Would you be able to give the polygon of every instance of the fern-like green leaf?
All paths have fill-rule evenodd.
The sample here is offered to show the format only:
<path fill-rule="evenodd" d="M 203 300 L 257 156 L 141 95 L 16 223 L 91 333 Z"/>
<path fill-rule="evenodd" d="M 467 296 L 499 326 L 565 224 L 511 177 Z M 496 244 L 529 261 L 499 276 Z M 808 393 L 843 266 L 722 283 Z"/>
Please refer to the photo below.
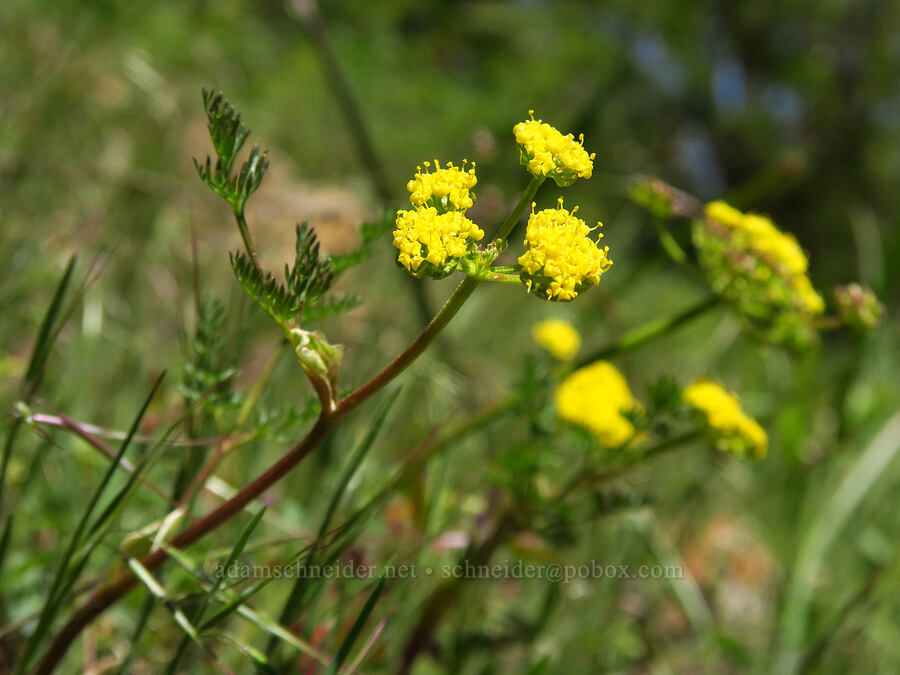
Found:
<path fill-rule="evenodd" d="M 330 258 L 320 259 L 319 254 L 319 243 L 313 229 L 305 221 L 296 227 L 296 258 L 292 268 L 285 267 L 285 274 L 288 288 L 301 304 L 313 301 L 322 296 L 332 285 L 334 278 L 334 274 Z"/>
<path fill-rule="evenodd" d="M 231 263 L 235 276 L 242 287 L 253 300 L 277 322 L 283 325 L 297 315 L 303 307 L 303 300 L 292 293 L 270 273 L 257 268 L 244 253 L 240 252 L 236 254 L 230 254 Z"/>
<path fill-rule="evenodd" d="M 203 163 L 194 158 L 195 167 L 200 177 L 208 187 L 229 203 L 236 212 L 242 213 L 247 200 L 258 188 L 268 167 L 268 162 L 265 152 L 261 150 L 258 144 L 254 144 L 248 159 L 243 163 L 237 176 L 233 175 L 234 164 L 250 133 L 249 129 L 241 122 L 240 115 L 230 102 L 226 100 L 221 92 L 216 93 L 203 88 L 202 93 L 205 111 L 207 115 L 209 132 L 216 156 L 215 162 L 208 155 Z"/>
<path fill-rule="evenodd" d="M 208 120 L 209 133 L 218 159 L 217 170 L 221 170 L 226 176 L 230 176 L 234 161 L 251 132 L 241 121 L 240 115 L 229 101 L 225 99 L 222 92 L 217 93 L 203 88 L 202 93 L 204 107 Z"/>

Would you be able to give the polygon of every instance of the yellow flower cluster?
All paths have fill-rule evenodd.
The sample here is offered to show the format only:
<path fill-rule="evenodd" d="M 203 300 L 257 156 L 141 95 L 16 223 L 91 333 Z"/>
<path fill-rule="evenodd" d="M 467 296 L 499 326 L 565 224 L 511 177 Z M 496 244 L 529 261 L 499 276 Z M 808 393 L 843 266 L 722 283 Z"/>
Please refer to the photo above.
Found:
<path fill-rule="evenodd" d="M 440 213 L 433 207 L 421 207 L 413 211 L 399 211 L 396 217 L 393 244 L 399 250 L 397 261 L 411 273 L 415 275 L 425 261 L 439 270 L 448 262 L 466 255 L 470 243 L 483 239 L 484 232 L 473 222 L 458 211 Z"/>
<path fill-rule="evenodd" d="M 545 349 L 556 358 L 565 361 L 570 360 L 579 350 L 581 343 L 580 335 L 571 324 L 563 320 L 552 319 L 536 323 L 532 329 L 532 334 L 536 343 Z"/>
<path fill-rule="evenodd" d="M 555 405 L 560 418 L 587 428 L 593 432 L 600 442 L 609 447 L 623 446 L 635 437 L 635 428 L 622 412 L 641 408 L 639 402 L 633 397 L 626 380 L 611 363 L 599 361 L 574 372 L 563 381 L 555 392 Z"/>
<path fill-rule="evenodd" d="M 523 267 L 522 277 L 528 288 L 549 299 L 563 301 L 572 300 L 589 285 L 599 283 L 600 276 L 613 264 L 608 258 L 608 247 L 599 248 L 598 243 L 588 237 L 591 231 L 582 220 L 576 217 L 577 206 L 571 212 L 562 207 L 563 201 L 560 197 L 558 208 L 534 212 L 534 205 L 527 225 L 525 243 L 527 250 L 517 261 Z"/>
<path fill-rule="evenodd" d="M 407 188 L 410 193 L 410 202 L 415 206 L 433 206 L 442 212 L 453 210 L 464 212 L 474 204 L 474 196 L 469 191 L 478 183 L 475 174 L 475 163 L 473 162 L 470 169 L 466 170 L 467 160 L 463 160 L 463 166 L 459 168 L 449 161 L 443 169 L 435 159 L 433 172 L 429 161 L 424 162 L 424 172 L 420 165 L 413 179 L 408 182 Z"/>
<path fill-rule="evenodd" d="M 594 154 L 588 154 L 583 147 L 583 135 L 576 141 L 572 134 L 564 135 L 550 125 L 534 119 L 534 110 L 529 110 L 530 119 L 516 124 L 513 130 L 520 152 L 520 162 L 535 176 L 551 177 L 560 187 L 570 185 L 578 178 L 590 178 L 592 173 Z"/>
<path fill-rule="evenodd" d="M 821 314 L 824 310 L 824 302 L 820 295 L 814 290 L 807 276 L 808 259 L 794 236 L 780 231 L 768 217 L 756 214 L 745 214 L 722 201 L 717 201 L 706 205 L 705 214 L 707 218 L 728 228 L 736 243 L 741 249 L 750 251 L 766 263 L 767 267 L 759 267 L 753 271 L 761 282 L 773 271 L 784 279 L 794 291 L 795 301 L 800 305 L 800 309 L 810 314 Z"/>
<path fill-rule="evenodd" d="M 468 254 L 472 245 L 483 238 L 484 232 L 473 222 L 464 216 L 465 211 L 473 205 L 474 197 L 470 192 L 477 182 L 474 162 L 467 171 L 465 159 L 461 169 L 450 162 L 444 167 L 435 159 L 433 172 L 430 162 L 424 162 L 425 171 L 420 167 L 407 185 L 414 211 L 401 210 L 397 213 L 393 235 L 393 244 L 398 250 L 397 261 L 414 276 L 440 278 L 452 272 L 459 258 Z"/>
<path fill-rule="evenodd" d="M 767 435 L 757 422 L 742 410 L 737 395 L 728 391 L 719 384 L 706 379 L 699 379 L 687 387 L 682 394 L 686 401 L 705 415 L 707 424 L 720 441 L 720 449 L 731 451 L 742 456 L 749 448 L 757 458 L 765 457 L 767 449 Z"/>

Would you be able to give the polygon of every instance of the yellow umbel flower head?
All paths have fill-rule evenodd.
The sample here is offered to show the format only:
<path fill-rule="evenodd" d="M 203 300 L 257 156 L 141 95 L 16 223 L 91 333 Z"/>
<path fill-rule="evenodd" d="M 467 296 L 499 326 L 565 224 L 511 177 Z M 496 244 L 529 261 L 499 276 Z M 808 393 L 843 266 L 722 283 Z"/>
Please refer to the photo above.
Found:
<path fill-rule="evenodd" d="M 632 395 L 626 380 L 611 363 L 599 361 L 574 372 L 563 381 L 555 392 L 555 406 L 560 418 L 590 429 L 601 443 L 609 447 L 623 446 L 635 437 L 635 429 L 633 425 L 622 413 L 642 407 Z"/>
<path fill-rule="evenodd" d="M 413 211 L 399 211 L 395 220 L 396 228 L 393 233 L 393 244 L 398 250 L 397 262 L 417 278 L 429 276 L 436 278 L 447 276 L 456 268 L 459 259 L 474 249 L 474 243 L 483 238 L 484 232 L 473 222 L 458 211 L 450 211 L 440 214 L 435 207 L 421 207 Z"/>
<path fill-rule="evenodd" d="M 551 177 L 559 187 L 569 186 L 578 178 L 590 178 L 592 173 L 594 154 L 588 154 L 583 147 L 583 135 L 576 141 L 572 134 L 564 135 L 550 125 L 534 119 L 534 110 L 529 110 L 530 119 L 516 124 L 513 129 L 520 155 L 520 163 L 527 168 L 529 172 L 536 176 Z"/>
<path fill-rule="evenodd" d="M 588 236 L 591 231 L 582 219 L 576 218 L 577 206 L 571 212 L 563 208 L 563 201 L 560 197 L 557 209 L 546 209 L 535 213 L 533 204 L 526 230 L 525 244 L 527 251 L 517 259 L 522 268 L 521 276 L 528 289 L 547 299 L 558 301 L 572 300 L 588 287 L 599 283 L 600 276 L 613 264 L 608 258 L 608 247 L 600 248 L 598 244 L 601 234 L 596 242 Z"/>
<path fill-rule="evenodd" d="M 683 392 L 684 400 L 704 415 L 706 426 L 712 434 L 719 449 L 743 456 L 749 450 L 758 458 L 764 457 L 767 450 L 767 435 L 757 422 L 742 410 L 737 395 L 728 391 L 721 385 L 707 379 L 699 379 L 687 387 Z"/>
<path fill-rule="evenodd" d="M 477 183 L 474 161 L 466 171 L 467 160 L 463 160 L 462 167 L 458 168 L 450 161 L 443 169 L 435 159 L 433 172 L 430 162 L 423 162 L 425 169 L 418 167 L 414 178 L 408 182 L 407 188 L 410 193 L 410 201 L 414 207 L 431 206 L 442 212 L 453 210 L 464 212 L 474 204 L 474 196 L 469 192 Z"/>
<path fill-rule="evenodd" d="M 693 235 L 700 261 L 717 293 L 734 303 L 749 327 L 769 341 L 784 342 L 802 346 L 816 337 L 812 319 L 824 312 L 824 301 L 813 287 L 807 275 L 808 259 L 794 236 L 779 230 L 770 218 L 758 214 L 744 213 L 721 201 L 706 205 L 703 217 L 695 221 Z"/>
<path fill-rule="evenodd" d="M 563 361 L 569 361 L 578 351 L 581 344 L 581 339 L 577 330 L 567 321 L 556 319 L 550 319 L 535 324 L 532 328 L 532 335 L 536 343 L 545 349 L 556 358 Z"/>

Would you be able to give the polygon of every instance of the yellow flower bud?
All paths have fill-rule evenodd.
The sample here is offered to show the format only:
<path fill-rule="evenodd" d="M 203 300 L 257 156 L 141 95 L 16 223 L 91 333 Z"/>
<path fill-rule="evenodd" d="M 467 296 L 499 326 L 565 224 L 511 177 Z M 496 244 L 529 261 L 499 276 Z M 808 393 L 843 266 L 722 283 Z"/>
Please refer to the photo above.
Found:
<path fill-rule="evenodd" d="M 704 415 L 707 426 L 716 438 L 717 446 L 722 450 L 729 451 L 740 456 L 750 449 L 757 458 L 765 457 L 767 449 L 767 435 L 757 422 L 742 410 L 737 395 L 728 391 L 718 383 L 705 379 L 699 379 L 687 387 L 683 393 L 684 400 Z"/>
<path fill-rule="evenodd" d="M 575 371 L 562 382 L 555 392 L 555 405 L 560 418 L 587 428 L 592 431 L 599 441 L 610 448 L 624 445 L 635 438 L 634 425 L 621 413 L 641 408 L 640 403 L 633 397 L 626 380 L 611 363 L 600 361 Z"/>
<path fill-rule="evenodd" d="M 532 329 L 532 334 L 536 343 L 545 349 L 556 358 L 565 361 L 571 360 L 578 351 L 581 345 L 581 339 L 579 333 L 569 322 L 557 319 L 552 319 L 536 323 Z"/>

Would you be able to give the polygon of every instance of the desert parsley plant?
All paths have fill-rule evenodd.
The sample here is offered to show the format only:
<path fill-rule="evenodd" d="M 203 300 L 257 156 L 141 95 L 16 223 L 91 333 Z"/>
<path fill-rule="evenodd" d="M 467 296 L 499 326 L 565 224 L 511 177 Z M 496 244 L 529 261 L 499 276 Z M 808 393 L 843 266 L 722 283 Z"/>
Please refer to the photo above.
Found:
<path fill-rule="evenodd" d="M 472 219 L 478 184 L 476 164 L 435 159 L 422 162 L 408 180 L 409 206 L 360 228 L 360 246 L 343 255 L 325 255 L 312 226 L 297 224 L 291 262 L 276 272 L 262 267 L 245 207 L 265 180 L 269 162 L 257 144 L 241 159 L 250 132 L 222 93 L 202 92 L 213 155 L 195 163 L 200 180 L 229 207 L 244 248 L 228 256 L 234 280 L 292 355 L 293 364 L 273 357 L 249 391 L 238 391 L 235 367 L 229 363 L 225 305 L 211 298 L 199 305 L 196 329 L 189 340 L 181 387 L 185 408 L 175 423 L 155 440 L 136 433 L 159 384 L 158 380 L 116 451 L 95 437 L 96 428 L 35 410 L 35 395 L 73 270 L 68 268 L 40 333 L 4 449 L 2 480 L 18 428 L 54 425 L 76 433 L 112 459 L 49 580 L 45 605 L 29 620 L 30 629 L 15 661 L 18 672 L 48 673 L 67 663 L 72 643 L 100 616 L 140 586 L 148 592 L 131 643 L 137 645 L 153 608 L 164 607 L 180 634 L 161 672 L 176 672 L 203 657 L 218 668 L 223 644 L 232 647 L 262 673 L 323 667 L 328 673 L 351 672 L 377 658 L 379 667 L 408 673 L 423 653 L 436 654 L 451 672 L 468 658 L 472 644 L 444 639 L 447 617 L 465 591 L 465 574 L 437 575 L 410 606 L 390 592 L 400 581 L 387 572 L 399 561 L 435 556 L 424 540 L 410 551 L 387 549 L 366 585 L 354 588 L 353 620 L 312 623 L 327 582 L 310 576 L 314 569 L 350 560 L 372 517 L 403 491 L 419 489 L 423 470 L 468 436 L 501 421 L 516 420 L 524 433 L 499 435 L 486 462 L 490 504 L 481 507 L 470 531 L 458 532 L 454 570 L 488 565 L 502 545 L 534 536 L 561 550 L 577 541 L 577 516 L 593 518 L 636 504 L 640 499 L 602 491 L 617 478 L 665 452 L 700 447 L 733 461 L 765 458 L 769 444 L 764 425 L 715 374 L 700 372 L 685 384 L 662 374 L 652 382 L 631 382 L 615 359 L 717 308 L 730 307 L 753 338 L 799 350 L 815 344 L 820 331 L 848 324 L 861 331 L 875 326 L 883 310 L 870 290 L 854 284 L 837 289 L 833 316 L 808 278 L 809 260 L 797 240 L 763 215 L 738 210 L 719 200 L 705 205 L 658 180 L 639 181 L 632 195 L 660 220 L 660 243 L 677 264 L 691 268 L 710 288 L 692 307 L 635 327 L 610 344 L 598 345 L 590 330 L 579 331 L 560 313 L 614 273 L 609 247 L 601 244 L 600 223 L 560 197 L 538 197 L 545 182 L 563 189 L 592 177 L 594 157 L 581 137 L 563 133 L 534 116 L 513 125 L 508 154 L 516 152 L 527 183 L 517 203 L 499 227 Z M 300 547 L 260 577 L 231 582 L 214 572 L 234 568 L 256 546 L 266 548 L 256 533 L 268 523 L 293 533 L 290 522 L 259 499 L 332 437 L 349 413 L 369 403 L 424 353 L 484 281 L 504 284 L 498 291 L 523 294 L 535 308 L 552 308 L 554 317 L 534 322 L 532 336 L 537 346 L 503 397 L 422 440 L 347 519 L 339 520 L 339 507 L 389 416 L 396 394 L 386 397 L 352 450 L 336 485 L 322 490 L 324 515 L 314 535 L 288 537 Z M 373 256 L 389 236 L 397 268 L 420 284 L 457 275 L 459 284 L 425 328 L 381 370 L 364 382 L 346 382 L 343 337 L 312 328 L 315 322 L 353 310 L 362 300 L 335 290 L 344 272 Z M 229 453 L 263 439 L 293 436 L 293 446 L 261 473 L 236 486 L 224 486 L 216 472 Z M 275 369 L 292 368 L 309 382 L 310 401 L 280 409 L 263 400 L 262 391 Z M 122 513 L 140 490 L 153 491 L 166 501 L 167 515 L 121 534 Z M 171 491 L 148 480 L 146 471 L 173 447 L 185 429 L 188 449 Z M 238 534 L 203 561 L 194 546 L 235 521 Z M 385 648 L 373 651 L 396 607 L 407 615 L 409 629 L 397 629 Z M 116 551 L 115 564 L 94 579 L 84 576 L 101 547 Z M 280 610 L 270 615 L 254 606 L 268 586 L 281 583 Z M 248 642 L 230 627 L 237 617 L 255 626 L 261 635 Z M 669 225 L 689 228 L 690 251 L 669 230 Z M 134 462 L 126 454 L 137 439 L 150 448 Z M 203 511 L 199 494 L 213 493 L 220 501 Z M 135 656 L 135 646 L 117 664 L 125 671 Z M 545 621 L 538 619 L 524 631 L 537 636 Z M 118 470 L 128 474 L 123 485 L 110 480 Z M 299 571 L 293 581 L 283 578 L 285 568 Z M 418 513 L 427 534 L 429 513 Z M 554 590 L 550 584 L 545 605 L 551 607 Z"/>

